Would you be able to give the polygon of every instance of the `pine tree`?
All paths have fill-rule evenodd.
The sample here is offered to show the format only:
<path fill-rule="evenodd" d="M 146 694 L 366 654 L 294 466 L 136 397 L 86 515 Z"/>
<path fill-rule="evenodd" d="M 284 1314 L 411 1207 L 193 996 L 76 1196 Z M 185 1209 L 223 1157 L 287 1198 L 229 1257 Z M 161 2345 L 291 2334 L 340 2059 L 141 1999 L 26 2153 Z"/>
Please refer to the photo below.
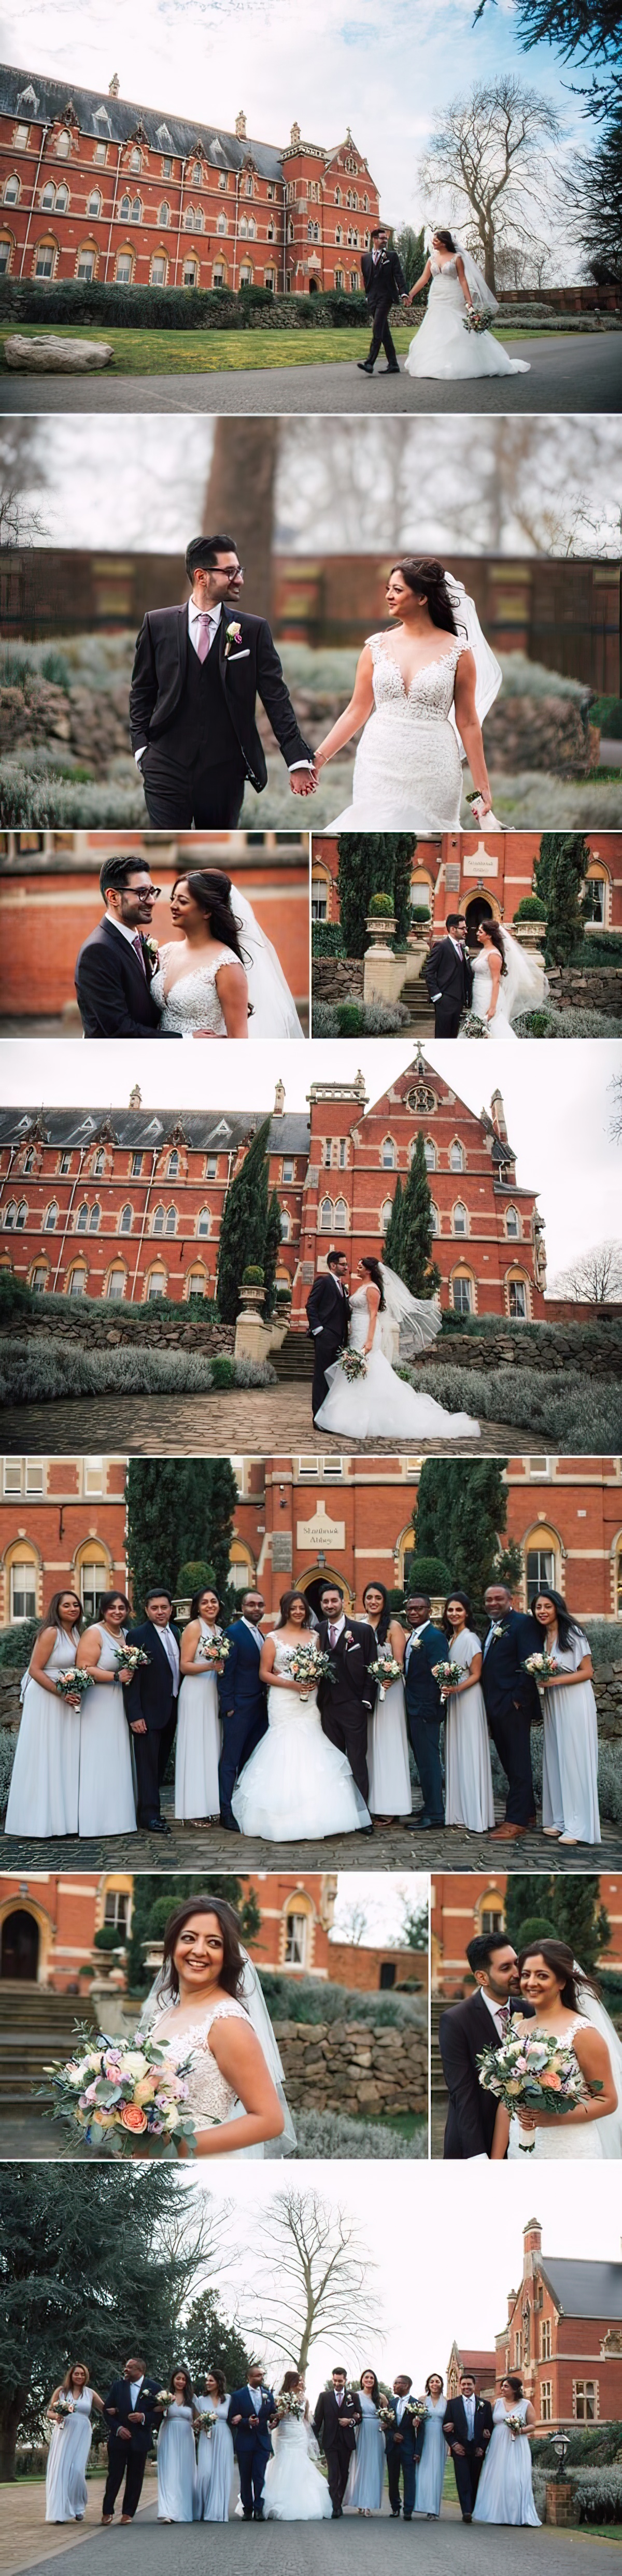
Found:
<path fill-rule="evenodd" d="M 421 1472 L 416 1509 L 416 1555 L 442 1557 L 449 1565 L 451 1580 L 470 1594 L 476 1627 L 484 1618 L 484 1594 L 489 1583 L 497 1577 L 515 1588 L 521 1573 L 521 1552 L 513 1541 L 499 1546 L 507 1525 L 508 1494 L 500 1458 L 454 1461 L 426 1458 Z"/>
<path fill-rule="evenodd" d="M 349 957 L 363 957 L 367 943 L 365 923 L 373 893 L 384 892 L 391 898 L 397 921 L 397 937 L 399 944 L 403 944 L 410 926 L 410 879 L 416 840 L 415 834 L 349 833 L 337 841 L 339 864 L 337 887 L 345 952 Z"/>
<path fill-rule="evenodd" d="M 277 1265 L 282 1243 L 282 1212 L 277 1192 L 274 1188 L 269 1199 L 263 1259 L 265 1295 L 264 1310 L 267 1319 L 272 1315 L 275 1302 Z"/>
<path fill-rule="evenodd" d="M 129 1465 L 126 1491 L 128 1527 L 128 1563 L 135 1615 L 143 1616 L 146 1588 L 150 1582 L 162 1581 L 174 1597 L 181 1567 L 190 1560 L 200 1558 L 213 1567 L 216 1588 L 226 1607 L 231 1543 L 237 1500 L 236 1478 L 228 1457 L 215 1458 L 135 1459 Z"/>
<path fill-rule="evenodd" d="M 403 1194 L 401 1178 L 398 1176 L 390 1217 L 387 1226 L 382 1256 L 387 1265 L 400 1276 L 402 1276 L 401 1264 L 403 1227 Z"/>
<path fill-rule="evenodd" d="M 427 1300 L 433 1296 L 440 1281 L 440 1271 L 432 1259 L 434 1228 L 431 1199 L 426 1166 L 423 1134 L 418 1132 L 402 1205 L 402 1229 L 400 1275 L 413 1295 Z"/>
<path fill-rule="evenodd" d="M 271 1118 L 262 1121 L 246 1151 L 241 1167 L 229 1185 L 222 1215 L 219 1250 L 217 1292 L 218 1313 L 223 1322 L 234 1324 L 237 1316 L 243 1271 L 250 1265 L 264 1266 L 268 1213 L 268 1148 Z"/>

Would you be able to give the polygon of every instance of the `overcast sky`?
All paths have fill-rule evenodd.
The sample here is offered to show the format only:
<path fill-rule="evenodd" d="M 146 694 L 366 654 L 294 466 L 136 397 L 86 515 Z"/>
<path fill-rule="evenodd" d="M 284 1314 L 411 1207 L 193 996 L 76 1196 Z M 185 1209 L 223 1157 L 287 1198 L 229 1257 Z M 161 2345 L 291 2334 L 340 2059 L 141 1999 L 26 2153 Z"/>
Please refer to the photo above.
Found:
<path fill-rule="evenodd" d="M 116 70 L 124 97 L 233 131 L 238 110 L 245 109 L 249 138 L 285 145 L 296 119 L 305 138 L 329 149 L 344 139 L 348 124 L 379 188 L 386 219 L 419 223 L 425 211 L 416 169 L 433 127 L 438 106 L 499 70 L 512 70 L 562 112 L 567 137 L 583 132 L 580 108 L 557 56 L 544 43 L 526 58 L 516 43 L 513 7 L 488 0 L 482 21 L 473 29 L 473 0 L 439 0 L 431 12 L 421 0 L 296 0 L 202 0 L 123 0 L 95 0 L 87 12 L 74 0 L 14 0 L 3 11 L 0 39 L 6 61 L 105 92 Z"/>
<path fill-rule="evenodd" d="M 358 1913 L 364 1908 L 365 1922 L 361 1937 L 361 1947 L 398 1943 L 402 1934 L 405 1911 L 411 1912 L 428 1903 L 428 1877 L 422 1873 L 369 1872 L 338 1873 L 337 1899 L 333 1927 L 335 1940 L 351 1937 L 351 1921 L 353 1907 Z"/>
<path fill-rule="evenodd" d="M 401 2368 L 409 2371 L 419 2389 L 433 2368 L 445 2374 L 453 2340 L 483 2351 L 490 2349 L 507 2316 L 506 2295 L 522 2276 L 522 2230 L 535 2212 L 542 2225 L 544 2254 L 620 2261 L 619 2173 L 613 2166 L 599 2166 L 598 2189 L 582 2191 L 580 2223 L 577 2227 L 576 2184 L 571 2167 L 555 2165 L 529 2177 L 509 2166 L 490 2166 L 478 2188 L 476 2229 L 465 2221 L 465 2194 L 448 2189 L 448 2169 L 440 2164 L 423 2169 L 403 2162 L 339 2165 L 323 2163 L 285 2168 L 280 2188 L 315 2189 L 332 2207 L 339 2206 L 358 2221 L 365 2249 L 377 2264 L 379 2330 L 344 2352 L 333 2335 L 317 2347 L 309 2369 L 309 2391 L 314 2398 L 334 2362 L 374 2364 L 390 2382 Z M 251 2285 L 262 2234 L 262 2212 L 279 2188 L 279 2167 L 238 2162 L 235 2171 L 235 2204 L 232 2200 L 233 2166 L 225 2161 L 196 2167 L 192 2176 L 222 2210 L 223 2241 L 234 2239 L 244 2248 L 223 2286 L 222 2297 L 231 2311 L 236 2302 L 252 2320 Z M 258 2336 L 259 2357 L 265 2349 Z"/>
<path fill-rule="evenodd" d="M 613 1076 L 620 1063 L 617 1042 L 529 1042 L 506 1050 L 458 1041 L 427 1047 L 427 1059 L 475 1113 L 488 1106 L 495 1084 L 502 1089 L 509 1140 L 516 1149 L 518 1182 L 537 1191 L 545 1221 L 549 1276 L 568 1264 L 580 1250 L 622 1230 L 621 1152 L 609 1139 Z M 295 1043 L 230 1045 L 224 1063 L 222 1049 L 209 1050 L 190 1041 L 168 1049 L 123 1042 L 88 1042 L 30 1040 L 0 1042 L 0 1103 L 26 1105 L 127 1106 L 132 1087 L 139 1082 L 145 1107 L 168 1108 L 272 1109 L 277 1079 L 284 1079 L 287 1110 L 304 1109 L 312 1079 L 352 1081 L 360 1065 L 372 1104 L 412 1060 L 412 1041 L 387 1040 Z M 348 1124 L 357 1113 L 348 1103 Z"/>

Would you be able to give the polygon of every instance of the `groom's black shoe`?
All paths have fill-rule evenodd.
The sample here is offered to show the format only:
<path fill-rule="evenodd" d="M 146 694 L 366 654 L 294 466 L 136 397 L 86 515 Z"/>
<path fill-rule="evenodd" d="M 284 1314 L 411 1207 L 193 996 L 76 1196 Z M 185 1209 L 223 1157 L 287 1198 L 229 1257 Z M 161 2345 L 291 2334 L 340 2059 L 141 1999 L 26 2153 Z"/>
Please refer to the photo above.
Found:
<path fill-rule="evenodd" d="M 369 375 L 373 375 L 374 371 L 373 365 L 368 361 L 364 362 L 358 361 L 357 364 L 359 371 L 364 372 Z"/>
<path fill-rule="evenodd" d="M 232 1812 L 228 1814 L 221 1813 L 219 1820 L 221 1827 L 225 1830 L 240 1834 L 240 1828 Z"/>
<path fill-rule="evenodd" d="M 170 1836 L 171 1829 L 166 1819 L 161 1816 L 146 1819 L 142 1829 L 151 1833 L 157 1833 Z"/>
<path fill-rule="evenodd" d="M 400 375 L 400 370 L 399 365 L 392 366 L 388 365 L 381 369 L 379 373 L 385 373 L 388 375 Z"/>

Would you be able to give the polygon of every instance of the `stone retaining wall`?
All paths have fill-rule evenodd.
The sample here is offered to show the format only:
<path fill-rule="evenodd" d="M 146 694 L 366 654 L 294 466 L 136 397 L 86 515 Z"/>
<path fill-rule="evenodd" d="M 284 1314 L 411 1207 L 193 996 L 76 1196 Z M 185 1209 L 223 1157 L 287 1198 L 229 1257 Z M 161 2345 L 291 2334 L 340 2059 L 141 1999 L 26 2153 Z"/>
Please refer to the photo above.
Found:
<path fill-rule="evenodd" d="M 549 999 L 552 1008 L 560 1010 L 568 1007 L 596 1009 L 606 1015 L 622 1016 L 622 967 L 613 965 L 588 967 L 548 967 Z"/>
<path fill-rule="evenodd" d="M 234 1355 L 234 1327 L 198 1318 L 190 1321 L 188 1304 L 180 1300 L 178 1317 L 158 1317 L 153 1302 L 127 1307 L 120 1301 L 109 1306 L 109 1317 L 93 1314 L 91 1301 L 86 1296 L 80 1303 L 80 1315 L 67 1300 L 67 1313 L 46 1314 L 47 1299 L 41 1298 L 41 1313 L 17 1314 L 11 1323 L 0 1323 L 0 1340 L 16 1341 L 27 1337 L 29 1342 L 53 1336 L 55 1341 L 81 1348 L 132 1347 L 143 1344 L 150 1349 L 178 1348 L 195 1349 L 208 1356 L 222 1353 Z"/>
<path fill-rule="evenodd" d="M 362 1001 L 363 995 L 364 961 L 358 958 L 341 958 L 330 956 L 320 959 L 314 958 L 312 962 L 312 978 L 313 996 L 315 1001 L 337 1002 L 346 999 L 355 998 Z"/>
<path fill-rule="evenodd" d="M 622 1740 L 622 1662 L 596 1665 L 594 1675 L 594 1687 L 598 1710 L 599 1732 L 604 1741 Z M 26 1658 L 20 1662 L 0 1667 L 0 1729 L 7 1727 L 18 1728 L 20 1720 L 20 1684 Z M 411 1974 L 424 1976 L 423 1961 L 412 1955 Z M 307 2037 L 311 2028 L 316 2039 L 318 2026 L 304 2025 Z M 286 2024 L 288 2032 L 298 2027 L 293 2024 Z M 334 2024 L 331 2028 L 331 2038 L 335 2028 Z"/>
<path fill-rule="evenodd" d="M 589 1376 L 617 1380 L 620 1373 L 620 1337 L 604 1333 L 597 1342 L 589 1328 L 582 1332 L 580 1326 L 570 1331 L 547 1328 L 546 1341 L 538 1342 L 528 1333 L 512 1335 L 504 1333 L 502 1324 L 497 1334 L 440 1334 L 432 1346 L 413 1362 L 413 1366 L 428 1367 L 436 1362 L 449 1363 L 474 1371 L 485 1365 L 489 1374 L 490 1368 L 519 1367 L 545 1375 L 560 1373 L 567 1369 L 584 1370 Z M 502 1417 L 502 1396 L 499 1400 Z"/>
<path fill-rule="evenodd" d="M 285 2088 L 292 2109 L 332 2110 L 350 2114 L 373 2116 L 396 2111 L 427 2113 L 427 2032 L 409 2024 L 401 2028 L 345 2020 L 324 2024 L 297 2024 L 291 2021 L 275 2026 L 275 2036 L 283 2064 Z"/>

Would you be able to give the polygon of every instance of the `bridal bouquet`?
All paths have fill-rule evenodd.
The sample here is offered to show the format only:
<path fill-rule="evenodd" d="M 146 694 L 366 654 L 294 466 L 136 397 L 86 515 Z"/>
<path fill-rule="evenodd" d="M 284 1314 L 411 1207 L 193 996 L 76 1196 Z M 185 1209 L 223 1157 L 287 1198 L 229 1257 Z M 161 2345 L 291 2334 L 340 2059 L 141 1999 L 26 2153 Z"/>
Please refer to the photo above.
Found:
<path fill-rule="evenodd" d="M 213 1638 L 200 1637 L 196 1650 L 195 1660 L 203 1660 L 208 1666 L 226 1662 L 230 1651 L 229 1641 L 225 1637 L 218 1635 Z"/>
<path fill-rule="evenodd" d="M 55 2417 L 63 2424 L 75 2411 L 75 2402 L 72 2396 L 66 2392 L 61 2392 L 55 2402 Z"/>
<path fill-rule="evenodd" d="M 187 2098 L 191 2057 L 172 2065 L 163 2046 L 147 2035 L 137 2048 L 129 2042 L 104 2035 L 94 2045 L 91 2033 L 81 2029 L 77 2036 L 87 2043 L 81 2054 L 63 2063 L 56 2061 L 42 2070 L 51 2079 L 54 2113 L 74 2135 L 78 2128 L 84 2145 L 104 2155 L 119 2157 L 135 2151 L 139 2140 L 141 2155 L 162 2157 L 196 2150 L 194 2120 L 181 2108 Z M 50 2099 L 48 2088 L 41 2088 L 41 2098 Z"/>
<path fill-rule="evenodd" d="M 335 1674 L 329 1653 L 314 1644 L 302 1645 L 292 1651 L 289 1668 L 292 1679 L 308 1690 L 313 1687 L 323 1678 L 335 1679 Z"/>
<path fill-rule="evenodd" d="M 513 2413 L 506 2416 L 506 2425 L 513 2439 L 524 2436 L 526 2432 L 526 2427 L 519 2415 Z"/>
<path fill-rule="evenodd" d="M 81 1699 L 92 1685 L 95 1679 L 95 1674 L 83 1668 L 74 1667 L 66 1670 L 57 1676 L 55 1685 L 56 1693 L 64 1699 L 77 1696 Z"/>
<path fill-rule="evenodd" d="M 432 1667 L 433 1675 L 441 1691 L 445 1694 L 456 1689 L 463 1676 L 460 1666 L 449 1659 L 441 1662 Z"/>
<path fill-rule="evenodd" d="M 573 2051 L 552 2034 L 534 2033 L 525 2030 L 519 2035 L 508 2035 L 499 2050 L 487 2046 L 477 2057 L 479 2080 L 484 2090 L 490 2091 L 512 2114 L 519 2109 L 544 2111 L 561 2117 L 583 2099 L 583 2084 L 581 2070 Z"/>
<path fill-rule="evenodd" d="M 463 318 L 463 327 L 472 333 L 479 334 L 487 330 L 489 326 L 488 318 L 485 313 L 473 305 L 469 305 Z"/>
<path fill-rule="evenodd" d="M 401 1674 L 400 1666 L 389 1650 L 383 1649 L 376 1660 L 369 1667 L 370 1675 L 379 1682 L 378 1695 L 380 1703 L 384 1700 L 387 1688 L 396 1680 L 400 1680 Z"/>
<path fill-rule="evenodd" d="M 132 1675 L 141 1668 L 150 1665 L 151 1658 L 144 1648 L 133 1644 L 125 1644 L 115 1648 L 115 1662 L 118 1670 L 123 1669 L 128 1671 Z"/>
<path fill-rule="evenodd" d="M 277 2419 L 281 2421 L 288 2417 L 299 2421 L 304 2419 L 305 2405 L 305 2400 L 291 2390 L 280 2392 L 276 2404 Z"/>
<path fill-rule="evenodd" d="M 345 1349 L 341 1354 L 339 1363 L 344 1374 L 349 1382 L 355 1382 L 365 1377 L 367 1373 L 365 1353 L 352 1349 Z"/>
<path fill-rule="evenodd" d="M 459 1035 L 471 1039 L 488 1039 L 490 1035 L 490 1029 L 487 1020 L 480 1017 L 474 1010 L 468 1008 L 461 1017 Z"/>
<path fill-rule="evenodd" d="M 534 1654 L 526 1659 L 524 1669 L 538 1681 L 548 1681 L 554 1679 L 559 1668 L 555 1658 L 549 1655 L 547 1651 L 543 1650 Z"/>

